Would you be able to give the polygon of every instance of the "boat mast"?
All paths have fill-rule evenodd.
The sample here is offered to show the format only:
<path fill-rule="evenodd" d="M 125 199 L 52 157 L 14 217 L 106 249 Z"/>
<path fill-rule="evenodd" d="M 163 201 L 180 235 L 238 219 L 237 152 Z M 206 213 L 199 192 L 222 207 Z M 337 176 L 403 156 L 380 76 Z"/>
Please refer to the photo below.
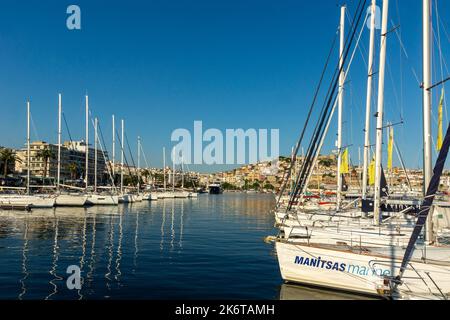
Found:
<path fill-rule="evenodd" d="M 61 123 L 62 103 L 62 97 L 60 93 L 58 96 L 58 151 L 57 178 L 57 189 L 58 193 L 60 189 L 60 181 L 61 161 Z"/>
<path fill-rule="evenodd" d="M 140 137 L 138 135 L 138 141 L 137 164 L 137 174 L 138 178 L 137 187 L 138 189 L 137 192 L 139 196 L 140 190 L 140 145 L 141 145 L 140 141 Z"/>
<path fill-rule="evenodd" d="M 431 119 L 432 97 L 432 91 L 430 87 L 432 86 L 431 71 L 431 61 L 432 57 L 431 50 L 431 36 L 432 24 L 431 15 L 432 5 L 430 0 L 423 0 L 423 133 L 424 137 L 423 154 L 424 167 L 423 172 L 423 191 L 425 196 L 433 173 L 432 170 L 431 131 Z M 432 241 L 433 236 L 432 233 L 432 209 L 431 214 L 428 218 L 426 226 L 426 237 L 428 241 Z"/>
<path fill-rule="evenodd" d="M 166 190 L 166 158 L 165 147 L 163 147 L 163 172 L 164 186 L 164 190 Z"/>
<path fill-rule="evenodd" d="M 337 211 L 339 211 L 341 203 L 342 183 L 341 167 L 342 157 L 342 123 L 344 83 L 345 79 L 345 72 L 343 66 L 343 60 L 345 41 L 345 24 L 346 6 L 341 6 L 340 31 L 340 40 L 339 63 L 339 68 L 341 71 L 339 79 L 339 86 L 338 109 L 338 123 L 337 146 L 338 153 L 337 168 Z"/>
<path fill-rule="evenodd" d="M 30 195 L 30 103 L 31 102 L 27 101 L 27 194 Z"/>
<path fill-rule="evenodd" d="M 115 180 L 115 116 L 113 113 L 112 118 L 112 174 Z"/>
<path fill-rule="evenodd" d="M 175 149 L 173 149 L 172 152 L 172 161 L 173 165 L 172 174 L 172 191 L 175 192 L 175 153 Z"/>
<path fill-rule="evenodd" d="M 372 0 L 371 10 L 370 31 L 370 43 L 369 47 L 368 70 L 367 88 L 366 105 L 365 134 L 364 144 L 363 165 L 363 179 L 362 183 L 363 187 L 362 192 L 362 198 L 366 199 L 367 195 L 368 183 L 368 170 L 370 158 L 370 123 L 371 113 L 372 91 L 372 87 L 374 71 L 373 69 L 374 65 L 374 56 L 375 34 L 376 12 L 376 0 Z"/>
<path fill-rule="evenodd" d="M 97 190 L 97 167 L 98 161 L 97 152 L 98 146 L 97 148 L 98 130 L 98 121 L 97 117 L 95 117 L 94 124 L 95 137 L 95 141 L 94 146 L 95 146 L 94 151 L 94 174 L 94 191 L 96 194 Z"/>
<path fill-rule="evenodd" d="M 182 179 L 182 183 L 181 187 L 183 191 L 184 189 L 184 167 L 183 160 L 183 156 L 181 156 L 181 163 Z"/>
<path fill-rule="evenodd" d="M 382 26 L 381 35 L 380 58 L 379 73 L 378 96 L 376 138 L 375 172 L 375 183 L 374 206 L 374 224 L 379 226 L 381 217 L 380 207 L 381 201 L 381 181 L 382 159 L 383 127 L 384 105 L 385 72 L 386 64 L 387 36 L 387 31 L 389 7 L 389 0 L 383 0 Z"/>
<path fill-rule="evenodd" d="M 125 120 L 121 119 L 121 168 L 120 185 L 121 185 L 120 190 L 121 194 L 123 194 L 123 181 L 124 163 L 124 121 Z"/>
<path fill-rule="evenodd" d="M 89 124 L 88 126 L 89 118 L 89 99 L 87 94 L 85 97 L 86 112 L 85 125 L 86 136 L 85 140 L 85 186 L 87 192 L 89 181 L 88 183 L 89 163 Z"/>

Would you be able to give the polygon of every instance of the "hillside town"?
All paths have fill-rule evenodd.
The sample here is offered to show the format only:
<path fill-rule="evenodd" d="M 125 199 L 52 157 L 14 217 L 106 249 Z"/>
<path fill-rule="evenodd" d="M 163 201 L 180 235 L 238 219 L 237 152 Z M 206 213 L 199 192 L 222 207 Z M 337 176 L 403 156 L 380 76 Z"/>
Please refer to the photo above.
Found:
<path fill-rule="evenodd" d="M 276 192 L 281 188 L 286 172 L 290 168 L 292 159 L 288 157 L 281 157 L 276 161 L 270 161 L 246 165 L 229 171 L 213 173 L 202 173 L 190 171 L 183 172 L 181 167 L 175 169 L 175 174 L 172 167 L 160 168 L 143 167 L 138 169 L 134 163 L 124 165 L 124 183 L 130 186 L 135 183 L 138 176 L 142 185 L 147 185 L 157 187 L 163 186 L 164 174 L 168 177 L 167 183 L 172 184 L 175 179 L 175 186 L 183 183 L 186 188 L 206 188 L 210 183 L 220 182 L 224 191 L 240 191 L 247 190 L 269 192 Z M 54 185 L 57 173 L 57 153 L 58 145 L 40 141 L 30 142 L 30 174 L 34 185 Z M 82 141 L 65 141 L 61 147 L 61 168 L 60 177 L 63 184 L 82 187 L 84 183 L 86 143 Z M 0 186 L 22 187 L 27 173 L 27 148 L 17 149 L 0 147 Z M 96 150 L 90 145 L 88 151 L 88 166 L 91 173 L 97 168 L 98 185 L 111 186 L 111 177 L 117 183 L 122 167 L 120 162 L 110 160 L 107 151 Z M 332 190 L 336 188 L 337 157 L 333 154 L 319 157 L 318 164 L 312 175 L 309 185 L 310 190 Z M 397 167 L 386 173 L 388 183 L 393 186 L 408 186 L 419 190 L 422 186 L 422 171 L 411 169 L 404 170 Z M 345 176 L 346 182 L 350 189 L 356 190 L 360 189 L 360 185 L 362 170 L 361 166 L 352 166 L 350 172 Z M 447 171 L 441 181 L 441 190 L 448 191 L 450 184 L 450 177 Z M 300 156 L 293 167 L 293 177 L 300 171 L 304 159 Z M 91 174 L 88 179 L 93 180 L 95 175 Z"/>

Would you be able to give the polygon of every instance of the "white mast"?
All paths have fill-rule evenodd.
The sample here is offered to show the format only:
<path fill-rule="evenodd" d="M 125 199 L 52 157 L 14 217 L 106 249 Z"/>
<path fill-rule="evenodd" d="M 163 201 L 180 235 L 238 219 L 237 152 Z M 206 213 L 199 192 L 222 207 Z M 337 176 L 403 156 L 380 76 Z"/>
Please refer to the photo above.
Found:
<path fill-rule="evenodd" d="M 382 152 L 384 104 L 385 73 L 386 61 L 387 39 L 387 31 L 389 7 L 389 0 L 383 0 L 382 26 L 381 35 L 380 58 L 378 93 L 378 105 L 376 135 L 376 144 L 375 167 L 375 184 L 374 207 L 374 223 L 379 226 L 380 223 L 381 214 L 380 212 L 381 196 Z"/>
<path fill-rule="evenodd" d="M 341 6 L 340 32 L 340 50 L 339 67 L 341 71 L 339 79 L 338 116 L 338 125 L 337 146 L 338 152 L 337 175 L 337 209 L 339 212 L 341 203 L 342 181 L 341 169 L 342 155 L 342 122 L 344 90 L 345 72 L 343 66 L 344 59 L 345 33 L 345 22 L 346 6 Z"/>
<path fill-rule="evenodd" d="M 137 172 L 138 180 L 137 185 L 138 189 L 137 192 L 139 196 L 140 190 L 140 144 L 140 138 L 138 135 L 138 141 L 137 160 Z"/>
<path fill-rule="evenodd" d="M 183 160 L 183 156 L 181 156 L 181 163 L 182 179 L 182 183 L 181 187 L 183 191 L 184 189 L 184 167 Z"/>
<path fill-rule="evenodd" d="M 175 192 L 175 150 L 173 147 L 172 152 L 172 161 L 173 165 L 172 174 L 172 191 Z"/>
<path fill-rule="evenodd" d="M 423 112 L 424 156 L 423 154 L 424 162 L 424 194 L 425 194 L 432 176 L 432 164 L 431 141 L 431 121 L 430 114 L 431 116 L 432 93 L 430 88 L 431 86 L 431 58 L 432 60 L 431 51 L 431 0 L 423 0 Z"/>
<path fill-rule="evenodd" d="M 123 194 L 123 181 L 124 163 L 124 121 L 122 118 L 121 123 L 121 168 L 120 185 L 121 185 L 120 190 L 121 194 Z"/>
<path fill-rule="evenodd" d="M 89 119 L 89 102 L 88 95 L 85 96 L 86 112 L 86 116 L 85 123 L 86 129 L 85 127 L 86 132 L 85 145 L 86 143 L 85 150 L 85 186 L 87 192 L 89 182 L 88 178 L 89 168 L 89 123 L 88 125 Z"/>
<path fill-rule="evenodd" d="M 369 60 L 368 58 L 368 73 L 367 86 L 366 107 L 365 132 L 364 146 L 363 163 L 363 179 L 362 183 L 363 187 L 362 192 L 362 198 L 366 200 L 368 185 L 368 170 L 370 159 L 370 124 L 371 112 L 372 92 L 372 88 L 374 69 L 374 56 L 375 34 L 376 12 L 376 0 L 372 0 L 371 10 L 370 31 Z"/>
<path fill-rule="evenodd" d="M 166 162 L 165 155 L 166 157 L 165 151 L 165 147 L 163 147 L 163 172 L 164 186 L 164 190 L 166 190 Z"/>
<path fill-rule="evenodd" d="M 31 102 L 27 101 L 27 193 L 29 196 L 30 192 L 30 103 Z"/>
<path fill-rule="evenodd" d="M 113 113 L 112 118 L 112 173 L 114 179 L 115 173 L 115 116 Z"/>
<path fill-rule="evenodd" d="M 60 189 L 60 181 L 61 161 L 61 123 L 62 103 L 62 98 L 61 94 L 59 94 L 58 99 L 58 155 L 57 174 L 57 191 L 61 190 Z"/>
<path fill-rule="evenodd" d="M 424 182 L 423 191 L 425 197 L 433 172 L 432 166 L 431 119 L 432 97 L 431 85 L 432 87 L 431 64 L 432 60 L 431 45 L 432 19 L 431 15 L 432 9 L 432 4 L 430 0 L 423 0 L 423 136 L 424 134 L 423 155 L 424 164 L 423 173 L 423 184 Z M 426 241 L 433 241 L 432 214 L 433 210 L 431 210 L 431 214 L 427 219 L 425 229 Z"/>
<path fill-rule="evenodd" d="M 95 117 L 94 124 L 95 137 L 95 141 L 94 146 L 95 146 L 94 151 L 94 192 L 97 192 L 97 167 L 98 161 L 97 152 L 98 146 L 97 148 L 98 130 L 98 121 L 97 117 Z"/>

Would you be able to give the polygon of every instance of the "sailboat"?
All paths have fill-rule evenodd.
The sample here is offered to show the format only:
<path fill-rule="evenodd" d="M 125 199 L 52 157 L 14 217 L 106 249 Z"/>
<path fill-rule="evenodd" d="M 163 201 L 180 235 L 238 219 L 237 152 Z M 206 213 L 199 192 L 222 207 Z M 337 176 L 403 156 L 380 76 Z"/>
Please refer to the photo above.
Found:
<path fill-rule="evenodd" d="M 411 224 L 405 221 L 406 210 L 383 220 L 381 180 L 382 172 L 381 164 L 384 93 L 388 12 L 389 0 L 383 0 L 383 7 L 380 55 L 378 114 L 377 125 L 376 176 L 374 211 L 374 220 L 342 215 L 346 219 L 353 219 L 355 223 L 348 223 L 347 228 L 340 225 L 341 220 L 333 221 L 326 226 L 303 226 L 303 233 L 295 236 L 278 237 L 276 241 L 276 249 L 282 276 L 285 281 L 310 284 L 335 289 L 400 299 L 429 298 L 447 299 L 450 291 L 450 248 L 433 240 L 433 229 L 430 225 L 431 217 L 426 220 L 433 202 L 450 144 L 450 126 L 435 168 L 433 177 L 431 177 L 431 149 L 427 148 L 430 144 L 429 124 L 424 123 L 424 156 L 425 162 L 424 185 L 429 187 L 421 206 L 417 221 Z M 424 106 L 425 122 L 429 121 L 431 98 L 426 96 L 431 93 L 429 52 L 430 48 L 430 12 L 431 4 L 429 0 L 423 0 L 424 13 Z M 371 26 L 373 32 L 376 1 L 372 0 L 372 17 Z M 425 221 L 427 226 L 424 238 L 418 238 Z"/>
<path fill-rule="evenodd" d="M 97 193 L 97 155 L 98 129 L 98 121 L 96 117 L 94 127 L 95 132 L 95 136 L 94 163 L 95 161 L 94 170 L 94 193 L 88 193 L 87 204 L 94 205 L 118 205 L 119 201 L 119 196 L 107 193 Z M 88 192 L 89 184 L 89 99 L 87 95 L 85 97 L 86 119 L 86 130 L 85 163 L 85 188 L 86 192 Z"/>
<path fill-rule="evenodd" d="M 84 194 L 74 193 L 62 193 L 61 188 L 60 180 L 61 181 L 60 175 L 61 169 L 61 147 L 62 143 L 61 139 L 62 133 L 61 119 L 62 113 L 62 96 L 60 93 L 58 96 L 58 152 L 57 159 L 58 157 L 57 174 L 57 182 L 56 188 L 57 194 L 55 202 L 55 206 L 75 206 L 80 207 L 85 205 L 87 200 L 88 196 Z"/>
<path fill-rule="evenodd" d="M 30 126 L 30 103 L 31 102 L 27 101 L 27 180 L 26 195 L 18 194 L 0 194 L 0 207 L 9 207 L 13 209 L 17 207 L 24 208 L 52 208 L 55 204 L 55 196 L 51 195 L 32 195 L 30 187 Z"/>
<path fill-rule="evenodd" d="M 166 154 L 164 146 L 163 149 L 163 190 L 157 193 L 158 199 L 161 199 L 174 198 L 174 196 L 173 192 L 171 192 L 167 191 L 166 171 Z"/>

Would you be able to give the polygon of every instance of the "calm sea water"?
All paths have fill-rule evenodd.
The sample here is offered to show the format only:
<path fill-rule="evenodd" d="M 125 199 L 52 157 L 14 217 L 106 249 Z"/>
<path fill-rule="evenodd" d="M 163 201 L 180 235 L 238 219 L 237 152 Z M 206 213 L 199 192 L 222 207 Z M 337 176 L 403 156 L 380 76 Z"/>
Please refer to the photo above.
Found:
<path fill-rule="evenodd" d="M 37 209 L 30 213 L 18 212 L 0 212 L 0 299 L 264 299 L 342 299 L 355 297 L 335 294 L 283 284 L 273 246 L 262 241 L 266 236 L 276 234 L 273 215 L 269 213 L 274 204 L 275 198 L 269 195 L 224 194 L 219 196 L 200 195 L 198 199 L 171 199 L 110 207 Z M 80 266 L 83 286 L 80 290 L 69 290 L 66 285 L 67 268 L 72 265 Z"/>

